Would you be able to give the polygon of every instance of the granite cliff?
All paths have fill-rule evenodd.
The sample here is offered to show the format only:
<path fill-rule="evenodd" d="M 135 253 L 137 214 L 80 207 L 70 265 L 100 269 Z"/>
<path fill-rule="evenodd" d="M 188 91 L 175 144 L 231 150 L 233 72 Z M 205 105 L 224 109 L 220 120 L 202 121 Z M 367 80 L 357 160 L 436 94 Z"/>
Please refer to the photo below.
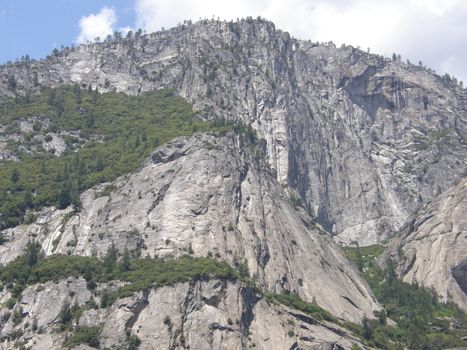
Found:
<path fill-rule="evenodd" d="M 266 142 L 268 164 L 276 171 L 278 180 L 297 190 L 308 211 L 324 228 L 346 244 L 356 241 L 363 245 L 378 243 L 402 226 L 417 208 L 454 184 L 465 172 L 466 98 L 464 90 L 424 68 L 370 54 L 349 46 L 338 48 L 331 43 L 322 44 L 294 39 L 268 21 L 247 19 L 239 22 L 203 21 L 156 33 L 62 50 L 45 60 L 25 65 L 9 65 L 0 70 L 0 96 L 12 95 L 7 82 L 14 76 L 16 91 L 37 90 L 42 86 L 76 83 L 106 91 L 114 89 L 131 94 L 166 87 L 171 88 L 194 105 L 200 117 L 242 121 L 252 126 Z"/>
<path fill-rule="evenodd" d="M 360 321 L 364 316 L 373 317 L 373 312 L 380 308 L 366 284 L 333 241 L 330 235 L 314 224 L 303 208 L 293 204 L 284 188 L 279 184 L 264 158 L 265 151 L 260 144 L 256 145 L 243 142 L 232 133 L 224 137 L 196 135 L 188 139 L 178 139 L 156 150 L 151 159 L 139 172 L 121 178 L 111 184 L 104 184 L 81 194 L 82 209 L 75 215 L 70 207 L 62 211 L 47 207 L 40 212 L 35 223 L 4 230 L 9 241 L 0 246 L 0 263 L 5 264 L 23 254 L 29 241 L 33 238 L 40 243 L 45 255 L 62 254 L 103 257 L 112 242 L 120 253 L 126 248 L 144 257 L 175 258 L 188 254 L 195 256 L 215 256 L 235 266 L 246 264 L 250 275 L 263 287 L 272 292 L 291 291 L 310 301 L 316 300 L 318 304 L 342 319 Z M 103 190 L 109 186 L 112 190 L 103 195 Z"/>
<path fill-rule="evenodd" d="M 410 283 L 418 283 L 433 289 L 447 301 L 452 301 L 467 310 L 467 216 L 467 182 L 464 178 L 454 186 L 441 194 L 417 213 L 404 227 L 401 231 L 391 242 L 385 253 L 381 258 L 383 265 L 390 258 L 397 262 L 400 278 Z"/>
<path fill-rule="evenodd" d="M 190 137 L 181 137 L 157 148 L 138 170 L 80 193 L 81 210 L 48 206 L 39 209 L 29 222 L 0 231 L 0 264 L 5 266 L 24 254 L 33 239 L 45 256 L 61 255 L 105 258 L 111 245 L 121 254 L 127 249 L 140 258 L 175 260 L 187 255 L 221 260 L 249 275 L 251 280 L 199 279 L 162 286 L 152 286 L 103 308 L 88 307 L 91 297 L 100 302 L 101 290 L 120 287 L 122 281 L 101 282 L 94 293 L 80 275 L 43 283 L 32 282 L 17 296 L 13 284 L 2 286 L 0 320 L 1 350 L 22 345 L 36 349 L 57 348 L 70 342 L 68 333 L 59 327 L 64 303 L 75 304 L 81 312 L 70 327 L 75 330 L 99 331 L 100 347 L 124 346 L 130 349 L 137 336 L 139 348 L 150 349 L 157 343 L 161 348 L 224 349 L 257 347 L 267 349 L 334 349 L 367 348 L 363 341 L 343 325 L 343 321 L 365 322 L 381 314 L 381 307 L 361 274 L 343 253 L 338 244 L 367 246 L 394 238 L 380 260 L 383 265 L 393 258 L 401 278 L 411 283 L 418 282 L 435 289 L 445 300 L 452 300 L 466 309 L 466 201 L 465 196 L 467 95 L 461 87 L 425 68 L 365 52 L 349 46 L 296 40 L 267 21 L 247 19 L 237 22 L 203 21 L 155 33 L 134 35 L 57 51 L 44 60 L 0 66 L 0 99 L 24 97 L 50 87 L 73 84 L 84 89 L 138 95 L 163 88 L 171 90 L 191 103 L 197 119 L 240 126 L 249 132 L 196 133 Z M 316 319 L 305 313 L 267 299 L 266 293 L 286 293 L 327 310 L 337 319 L 333 322 Z M 8 143 L 34 128 L 36 120 L 47 125 L 47 116 L 38 115 L 21 121 L 17 135 L 1 127 L 0 159 L 17 161 L 21 155 Z M 66 137 L 74 137 L 84 145 L 100 139 L 84 139 L 67 129 L 49 136 L 38 135 L 32 154 L 40 145 L 57 157 L 67 152 Z"/>

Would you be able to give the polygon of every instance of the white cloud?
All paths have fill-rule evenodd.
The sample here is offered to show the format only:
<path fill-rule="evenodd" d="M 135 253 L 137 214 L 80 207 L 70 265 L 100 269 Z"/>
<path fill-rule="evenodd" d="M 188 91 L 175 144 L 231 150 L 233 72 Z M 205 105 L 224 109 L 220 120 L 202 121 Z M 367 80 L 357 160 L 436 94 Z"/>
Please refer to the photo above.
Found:
<path fill-rule="evenodd" d="M 168 28 L 186 19 L 196 20 L 207 17 L 218 16 L 224 19 L 233 19 L 237 17 L 242 17 L 259 15 L 264 6 L 269 1 L 261 0 L 255 1 L 239 0 L 235 1 L 209 0 L 149 0 L 136 0 L 135 8 L 137 16 L 137 26 L 148 31 L 154 31 L 164 27 Z"/>
<path fill-rule="evenodd" d="M 91 14 L 88 16 L 83 16 L 79 22 L 80 32 L 76 40 L 77 43 L 85 43 L 89 41 L 93 41 L 97 38 L 104 39 L 109 35 L 113 35 L 113 27 L 117 21 L 117 16 L 114 9 L 106 7 L 103 7 L 98 14 Z"/>
<path fill-rule="evenodd" d="M 248 16 L 257 17 L 258 15 L 274 22 L 278 28 L 288 31 L 297 38 L 321 41 L 333 41 L 338 44 L 344 43 L 371 49 L 372 52 L 389 55 L 395 52 L 414 62 L 420 61 L 441 73 L 455 74 L 462 80 L 467 81 L 467 66 L 458 63 L 467 61 L 467 41 L 465 35 L 467 31 L 467 0 L 280 0 L 236 0 L 135 0 L 136 25 L 150 32 L 164 27 L 169 28 L 186 19 L 197 20 L 201 18 L 218 17 L 229 20 Z"/>
<path fill-rule="evenodd" d="M 122 27 L 118 29 L 119 33 L 120 31 L 123 37 L 124 37 L 129 33 L 127 32 L 133 31 L 133 28 L 129 26 L 124 26 L 126 27 Z"/>

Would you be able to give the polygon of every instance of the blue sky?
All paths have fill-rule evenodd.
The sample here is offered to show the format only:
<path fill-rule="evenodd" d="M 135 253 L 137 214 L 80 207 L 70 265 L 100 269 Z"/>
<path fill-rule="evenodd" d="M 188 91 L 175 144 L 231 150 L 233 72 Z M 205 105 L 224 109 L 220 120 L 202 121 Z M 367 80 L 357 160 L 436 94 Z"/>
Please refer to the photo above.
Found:
<path fill-rule="evenodd" d="M 118 23 L 121 27 L 130 26 L 135 23 L 135 14 L 133 8 L 134 0 L 4 0 L 0 0 L 0 62 L 12 60 L 27 54 L 34 58 L 44 57 L 56 47 L 61 45 L 68 46 L 74 42 L 80 31 L 79 19 L 92 13 L 98 13 L 104 6 L 115 8 L 118 18 Z"/>
<path fill-rule="evenodd" d="M 0 64 L 28 54 L 33 58 L 45 57 L 54 47 L 67 46 L 79 42 L 93 41 L 96 36 L 104 37 L 114 30 L 141 28 L 149 32 L 174 26 L 186 19 L 197 20 L 201 18 L 219 17 L 228 20 L 250 16 L 255 17 L 259 16 L 275 22 L 277 28 L 288 31 L 297 38 L 318 41 L 332 41 L 339 45 L 343 43 L 358 46 L 365 50 L 370 47 L 371 52 L 389 56 L 394 52 L 415 63 L 421 61 L 441 74 L 448 73 L 467 83 L 467 0 L 253 0 L 60 0 L 0 0 Z"/>

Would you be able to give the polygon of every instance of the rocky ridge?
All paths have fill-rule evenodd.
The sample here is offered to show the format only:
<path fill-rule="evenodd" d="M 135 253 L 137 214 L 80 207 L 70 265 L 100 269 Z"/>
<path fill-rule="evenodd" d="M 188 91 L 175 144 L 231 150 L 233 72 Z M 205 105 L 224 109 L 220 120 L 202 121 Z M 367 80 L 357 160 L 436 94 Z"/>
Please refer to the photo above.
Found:
<path fill-rule="evenodd" d="M 451 189 L 465 174 L 466 98 L 462 90 L 425 69 L 365 53 L 352 47 L 299 41 L 278 30 L 268 21 L 245 20 L 236 23 L 205 21 L 147 35 L 66 49 L 43 61 L 0 68 L 0 96 L 9 97 L 46 86 L 75 83 L 101 91 L 116 90 L 134 95 L 167 86 L 192 103 L 199 118 L 240 121 L 253 128 L 259 138 L 252 141 L 231 133 L 224 136 L 202 135 L 178 139 L 157 149 L 140 171 L 82 193 L 83 210 L 43 208 L 34 222 L 3 231 L 8 241 L 0 246 L 0 263 L 4 265 L 23 253 L 30 238 L 39 242 L 46 255 L 64 254 L 102 257 L 112 242 L 120 252 L 127 248 L 144 257 L 175 258 L 185 255 L 217 257 L 235 266 L 246 266 L 254 281 L 267 291 L 296 293 L 306 300 L 312 300 L 343 320 L 360 321 L 380 309 L 365 281 L 333 242 L 331 232 L 339 243 L 367 245 L 380 242 L 402 227 L 403 234 L 392 243 L 386 254 L 400 259 L 399 271 L 405 280 L 432 286 L 446 299 L 451 298 L 465 308 L 465 221 L 465 179 Z M 297 314 L 291 324 L 287 317 L 296 312 L 258 300 L 246 286 L 223 281 L 193 282 L 153 290 L 118 302 L 111 309 L 85 312 L 78 324 L 103 327 L 102 343 L 109 347 L 125 340 L 129 333 L 139 335 L 142 348 L 151 348 L 156 340 L 170 348 L 183 348 L 182 339 L 193 348 L 244 348 L 249 345 L 296 349 L 329 349 L 350 348 L 356 341 L 347 333 Z M 29 287 L 21 299 L 25 319 L 20 328 L 43 313 L 41 301 L 56 295 L 56 306 L 44 319 L 45 334 L 25 333 L 24 340 L 38 348 L 59 348 L 65 339 L 52 331 L 62 302 L 75 292 L 79 305 L 86 301 L 90 292 L 82 289 L 84 281 L 72 279 L 54 284 Z M 2 308 L 1 335 L 6 335 L 15 330 L 8 310 Z M 158 310 L 167 308 L 173 316 L 173 328 L 168 328 Z M 249 329 L 244 327 L 243 318 L 250 319 Z M 15 90 L 7 85 L 14 76 Z M 0 151 L 14 160 L 8 149 Z M 3 291 L 2 304 L 10 297 Z M 270 328 L 278 332 L 271 339 Z M 228 319 L 240 321 L 230 326 Z M 14 343 L 0 344 L 9 349 Z"/>
<path fill-rule="evenodd" d="M 423 68 L 369 54 L 348 46 L 337 48 L 331 43 L 321 44 L 293 39 L 289 34 L 276 29 L 271 22 L 247 19 L 237 22 L 203 21 L 156 33 L 64 50 L 46 60 L 24 65 L 9 65 L 0 70 L 0 96 L 12 95 L 7 83 L 12 75 L 15 79 L 17 91 L 71 83 L 90 85 L 102 91 L 114 89 L 132 94 L 165 87 L 171 88 L 191 102 L 201 117 L 242 121 L 252 126 L 266 142 L 268 164 L 276 171 L 278 180 L 297 190 L 307 209 L 325 229 L 336 235 L 338 240 L 346 244 L 356 241 L 363 245 L 379 242 L 401 227 L 418 208 L 455 183 L 465 173 L 466 97 L 462 89 Z"/>

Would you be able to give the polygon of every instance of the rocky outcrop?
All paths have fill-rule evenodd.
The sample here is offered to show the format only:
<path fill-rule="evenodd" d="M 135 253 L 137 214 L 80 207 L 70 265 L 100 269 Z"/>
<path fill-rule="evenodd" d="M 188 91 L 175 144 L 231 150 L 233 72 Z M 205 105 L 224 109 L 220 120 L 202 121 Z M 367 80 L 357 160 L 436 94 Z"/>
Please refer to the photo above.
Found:
<path fill-rule="evenodd" d="M 239 22 L 204 21 L 134 38 L 67 49 L 46 60 L 26 65 L 9 65 L 0 70 L 0 96 L 12 95 L 7 86 L 8 77 L 15 76 L 18 91 L 68 83 L 78 83 L 84 87 L 91 85 L 101 91 L 114 89 L 132 94 L 165 87 L 171 88 L 191 102 L 200 117 L 243 121 L 252 126 L 266 142 L 266 159 L 281 183 L 289 185 L 297 191 L 307 209 L 325 229 L 336 235 L 338 240 L 346 244 L 356 241 L 363 245 L 379 242 L 401 227 L 420 206 L 451 186 L 464 174 L 466 159 L 465 145 L 466 119 L 465 92 L 423 68 L 369 54 L 348 46 L 337 48 L 332 44 L 321 44 L 292 39 L 289 34 L 276 29 L 272 23 L 261 20 L 243 20 Z"/>
<path fill-rule="evenodd" d="M 221 280 L 195 281 L 155 289 L 116 301 L 109 309 L 91 308 L 86 303 L 92 296 L 99 302 L 99 290 L 92 292 L 86 289 L 86 281 L 82 279 L 70 279 L 56 284 L 50 282 L 43 285 L 34 285 L 27 288 L 18 304 L 11 310 L 12 314 L 21 308 L 22 312 L 20 320 L 14 325 L 13 317 L 2 317 L 0 321 L 0 335 L 6 339 L 0 346 L 2 350 L 17 348 L 20 344 L 40 350 L 61 348 L 67 337 L 71 335 L 68 329 L 60 330 L 60 313 L 64 305 L 76 305 L 84 309 L 78 319 L 74 319 L 71 328 L 75 330 L 79 327 L 97 327 L 101 330 L 98 339 L 100 348 L 111 348 L 126 345 L 131 337 L 137 337 L 140 342 L 139 349 L 244 349 L 254 347 L 260 349 L 350 349 L 353 343 L 367 349 L 345 329 L 326 321 L 320 321 L 298 311 L 273 303 L 269 303 L 249 287 L 239 282 L 229 282 Z M 87 345 L 83 344 L 74 348 L 89 349 Z M 106 286 L 100 285 L 98 289 Z"/>
<path fill-rule="evenodd" d="M 77 213 L 69 209 L 42 208 L 35 222 L 2 231 L 7 241 L 0 245 L 0 264 L 6 264 L 22 254 L 29 240 L 35 238 L 47 256 L 56 253 L 102 257 L 113 242 L 120 253 L 127 248 L 136 255 L 171 259 L 184 255 L 216 257 L 249 272 L 252 279 L 266 291 L 295 293 L 309 302 L 313 301 L 343 320 L 360 321 L 380 309 L 366 283 L 334 242 L 368 244 L 382 241 L 409 221 L 385 255 L 398 260 L 400 273 L 406 281 L 432 286 L 446 299 L 451 298 L 465 308 L 466 271 L 465 230 L 465 179 L 449 190 L 465 175 L 466 93 L 424 68 L 393 61 L 349 47 L 295 40 L 266 21 L 243 20 L 237 23 L 205 21 L 139 37 L 66 49 L 44 61 L 0 67 L 0 97 L 8 97 L 49 86 L 74 83 L 104 91 L 115 90 L 133 94 L 168 87 L 192 103 L 198 118 L 242 122 L 256 130 L 257 139 L 230 132 L 224 135 L 199 135 L 177 139 L 157 149 L 139 171 L 86 191 L 81 195 L 82 209 Z M 103 348 L 128 342 L 131 334 L 139 337 L 142 348 L 152 348 L 156 343 L 168 348 L 223 348 L 350 349 L 355 340 L 339 327 L 317 321 L 303 314 L 269 303 L 242 283 L 196 281 L 150 290 L 119 300 L 109 309 L 88 309 L 75 324 L 101 327 L 100 341 Z M 1 336 L 11 334 L 35 348 L 59 348 L 66 336 L 55 328 L 64 300 L 82 305 L 91 295 L 82 279 L 71 279 L 28 288 L 12 312 L 4 308 L 0 312 Z M 5 146 L 14 135 L 2 135 L 0 150 L 7 158 L 15 159 Z M 28 330 L 35 317 L 43 332 Z M 9 348 L 19 345 L 7 340 L 0 347 Z M 4 288 L 0 301 L 5 304 L 9 296 Z M 53 307 L 45 311 L 46 300 L 53 300 Z M 13 76 L 16 88 L 7 87 Z M 22 309 L 14 322 L 11 314 Z"/>
<path fill-rule="evenodd" d="M 406 226 L 399 235 L 391 243 L 383 257 L 383 262 L 392 257 L 398 265 L 398 271 L 403 280 L 410 283 L 418 283 L 434 289 L 445 301 L 453 301 L 467 311 L 467 183 L 465 179 L 443 193 L 419 212 Z"/>
<path fill-rule="evenodd" d="M 191 138 L 179 138 L 157 150 L 139 172 L 125 176 L 110 184 L 104 184 L 83 193 L 81 197 L 83 209 L 75 215 L 69 211 L 44 210 L 35 223 L 5 230 L 10 241 L 0 246 L 0 255 L 4 264 L 20 254 L 31 237 L 40 242 L 46 255 L 55 253 L 103 257 L 112 242 L 121 253 L 127 248 L 139 255 L 163 258 L 175 258 L 187 254 L 217 257 L 235 266 L 246 266 L 253 279 L 266 289 L 274 292 L 291 291 L 310 301 L 315 300 L 322 307 L 343 319 L 358 321 L 364 316 L 371 317 L 379 307 L 367 285 L 353 266 L 333 242 L 332 237 L 314 223 L 290 192 L 279 183 L 266 161 L 263 142 L 251 143 L 245 137 L 230 133 L 223 137 L 197 134 Z"/>

